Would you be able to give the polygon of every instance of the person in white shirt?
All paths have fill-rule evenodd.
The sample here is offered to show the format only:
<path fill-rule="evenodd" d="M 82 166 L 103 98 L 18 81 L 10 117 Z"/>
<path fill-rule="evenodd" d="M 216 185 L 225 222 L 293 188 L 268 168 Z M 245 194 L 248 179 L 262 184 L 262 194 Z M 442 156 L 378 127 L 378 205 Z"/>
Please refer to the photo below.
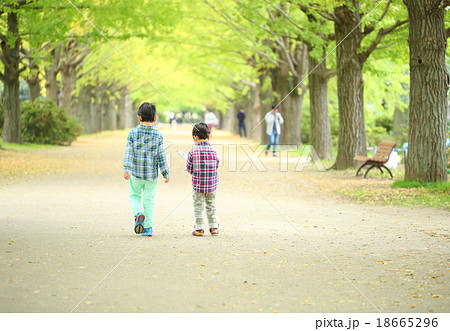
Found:
<path fill-rule="evenodd" d="M 272 106 L 272 111 L 268 112 L 265 116 L 266 126 L 266 134 L 269 135 L 269 143 L 265 151 L 265 153 L 267 156 L 271 146 L 273 146 L 273 156 L 276 156 L 276 147 L 278 143 L 279 136 L 281 133 L 281 126 L 284 122 L 282 115 L 278 111 L 278 107 L 275 105 Z"/>
<path fill-rule="evenodd" d="M 216 115 L 207 108 L 206 111 L 205 118 L 205 122 L 210 130 L 210 136 L 212 136 L 213 127 L 219 123 L 218 119 L 217 119 Z"/>

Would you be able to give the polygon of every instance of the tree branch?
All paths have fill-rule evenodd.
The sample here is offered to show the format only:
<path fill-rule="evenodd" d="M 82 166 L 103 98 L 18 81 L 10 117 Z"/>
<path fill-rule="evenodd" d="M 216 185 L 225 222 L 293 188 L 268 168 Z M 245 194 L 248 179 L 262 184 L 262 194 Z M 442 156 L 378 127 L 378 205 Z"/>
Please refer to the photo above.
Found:
<path fill-rule="evenodd" d="M 82 52 L 81 52 L 78 54 L 79 58 L 75 61 L 72 63 L 73 67 L 78 67 L 91 52 L 92 51 L 88 48 L 87 48 Z"/>
<path fill-rule="evenodd" d="M 336 22 L 336 17 L 333 15 L 328 14 L 320 11 L 313 7 L 304 5 L 300 3 L 298 3 L 299 8 L 306 14 L 310 11 L 314 11 L 322 17 L 330 21 Z"/>
<path fill-rule="evenodd" d="M 450 0 L 443 0 L 440 7 L 443 9 L 444 9 L 448 6 L 450 6 Z"/>
<path fill-rule="evenodd" d="M 325 71 L 322 74 L 322 78 L 327 80 L 332 78 L 333 77 L 337 74 L 337 70 L 333 70 L 329 69 Z"/>
<path fill-rule="evenodd" d="M 288 64 L 293 75 L 298 78 L 298 74 L 295 68 L 291 55 L 288 51 L 286 45 L 285 46 L 284 40 L 280 40 L 277 38 L 276 37 L 276 42 L 280 45 L 282 50 L 285 54 L 287 61 Z"/>
<path fill-rule="evenodd" d="M 233 102 L 234 100 L 226 95 L 224 92 L 217 88 L 216 87 L 216 91 L 225 97 L 226 100 L 230 102 Z"/>
<path fill-rule="evenodd" d="M 375 26 L 380 22 L 381 22 L 388 12 L 389 9 L 392 2 L 392 0 L 389 0 L 385 7 L 385 8 L 382 14 L 378 20 L 377 19 L 376 23 L 372 23 L 370 24 L 365 27 L 363 32 L 363 36 L 365 36 L 369 34 L 375 30 Z"/>
<path fill-rule="evenodd" d="M 389 44 L 381 46 L 376 47 L 375 51 L 376 50 L 379 50 L 388 48 L 394 45 L 396 42 L 394 42 L 396 41 L 392 42 Z"/>
<path fill-rule="evenodd" d="M 277 10 L 293 25 L 298 29 L 301 31 L 304 31 L 304 29 L 302 28 L 290 18 L 288 14 L 283 10 L 277 6 L 272 4 L 267 0 L 265 0 L 266 3 L 271 6 Z"/>
<path fill-rule="evenodd" d="M 17 3 L 5 3 L 1 5 L 0 4 L 0 8 L 4 8 L 19 7 L 31 2 L 36 1 L 34 0 L 17 0 Z M 0 17 L 4 12 L 4 10 L 0 10 Z"/>
<path fill-rule="evenodd" d="M 256 88 L 256 83 L 247 81 L 248 80 L 242 79 L 239 81 L 243 84 L 253 88 Z"/>
<path fill-rule="evenodd" d="M 2 52 L 2 58 L 4 62 L 5 67 L 8 67 L 9 71 L 14 74 L 15 72 L 15 68 L 14 70 L 13 64 L 10 59 L 8 52 L 8 45 L 6 36 L 2 34 L 0 34 L 0 38 L 1 42 L 0 44 Z"/>
<path fill-rule="evenodd" d="M 392 0 L 389 0 L 387 4 L 386 5 L 385 9 L 378 21 L 379 22 L 381 22 L 386 15 L 390 6 L 392 2 Z"/>
<path fill-rule="evenodd" d="M 382 39 L 387 35 L 391 33 L 396 29 L 401 26 L 409 22 L 407 21 L 409 20 L 405 20 L 401 21 L 398 21 L 393 25 L 385 29 L 383 28 L 380 29 L 373 43 L 368 47 L 367 51 L 364 52 L 359 55 L 359 59 L 361 63 L 364 63 L 370 55 L 378 46 Z"/>

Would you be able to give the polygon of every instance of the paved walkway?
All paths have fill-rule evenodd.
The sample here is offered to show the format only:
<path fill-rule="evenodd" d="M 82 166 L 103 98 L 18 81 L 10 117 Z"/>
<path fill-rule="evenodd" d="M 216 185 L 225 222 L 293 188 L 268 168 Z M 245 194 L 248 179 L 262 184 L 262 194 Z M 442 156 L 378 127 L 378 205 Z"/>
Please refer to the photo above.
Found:
<path fill-rule="evenodd" d="M 157 187 L 154 238 L 143 238 L 134 234 L 127 183 L 122 177 L 122 161 L 127 132 L 106 133 L 81 138 L 69 148 L 64 147 L 41 151 L 44 158 L 66 160 L 65 167 L 35 178 L 0 186 L 0 312 L 161 312 L 448 312 L 449 302 L 448 261 L 449 247 L 448 232 L 449 212 L 430 209 L 368 206 L 336 200 L 317 191 L 308 180 L 312 173 L 280 172 L 277 159 L 270 156 L 261 158 L 267 172 L 257 171 L 253 165 L 248 172 L 239 171 L 247 161 L 241 147 L 237 145 L 237 171 L 233 171 L 234 147 L 228 147 L 241 142 L 238 138 L 217 131 L 212 142 L 224 146 L 217 202 L 221 231 L 220 236 L 192 237 L 193 217 L 190 177 L 184 170 L 184 162 L 176 153 L 177 148 L 188 152 L 191 145 L 190 131 L 163 132 L 166 140 L 172 144 L 167 150 L 171 155 L 171 181 L 168 185 L 161 180 Z"/>

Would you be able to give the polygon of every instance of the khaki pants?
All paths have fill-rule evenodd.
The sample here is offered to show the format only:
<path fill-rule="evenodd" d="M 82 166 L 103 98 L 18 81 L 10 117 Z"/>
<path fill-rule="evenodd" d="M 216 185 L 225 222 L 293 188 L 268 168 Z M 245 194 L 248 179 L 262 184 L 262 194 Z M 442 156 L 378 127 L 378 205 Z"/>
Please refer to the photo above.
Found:
<path fill-rule="evenodd" d="M 216 214 L 215 200 L 216 192 L 205 193 L 193 192 L 193 201 L 195 220 L 195 225 L 194 230 L 204 230 L 203 210 L 206 209 L 206 213 L 208 221 L 209 228 L 218 228 L 219 226 L 217 221 Z"/>

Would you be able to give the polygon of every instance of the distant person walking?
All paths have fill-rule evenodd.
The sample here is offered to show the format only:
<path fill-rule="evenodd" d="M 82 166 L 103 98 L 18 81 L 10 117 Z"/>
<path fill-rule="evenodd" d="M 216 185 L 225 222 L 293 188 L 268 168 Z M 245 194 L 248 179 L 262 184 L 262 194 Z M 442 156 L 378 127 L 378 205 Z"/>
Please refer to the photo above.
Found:
<path fill-rule="evenodd" d="M 246 139 L 247 137 L 246 128 L 245 124 L 245 120 L 246 116 L 243 109 L 241 109 L 239 113 L 238 112 L 237 117 L 239 121 L 239 132 L 241 139 L 242 137 L 242 130 L 244 131 L 244 135 Z"/>
<path fill-rule="evenodd" d="M 218 119 L 217 119 L 216 115 L 207 108 L 206 110 L 205 117 L 205 122 L 207 125 L 210 131 L 210 138 L 212 135 L 213 127 L 219 123 Z"/>
<path fill-rule="evenodd" d="M 278 143 L 279 136 L 281 133 L 281 126 L 284 122 L 282 115 L 278 111 L 278 107 L 275 105 L 272 106 L 272 111 L 268 112 L 265 116 L 266 126 L 266 134 L 269 135 L 269 143 L 265 151 L 265 153 L 267 156 L 271 146 L 273 146 L 273 156 L 276 156 L 276 147 Z"/>

